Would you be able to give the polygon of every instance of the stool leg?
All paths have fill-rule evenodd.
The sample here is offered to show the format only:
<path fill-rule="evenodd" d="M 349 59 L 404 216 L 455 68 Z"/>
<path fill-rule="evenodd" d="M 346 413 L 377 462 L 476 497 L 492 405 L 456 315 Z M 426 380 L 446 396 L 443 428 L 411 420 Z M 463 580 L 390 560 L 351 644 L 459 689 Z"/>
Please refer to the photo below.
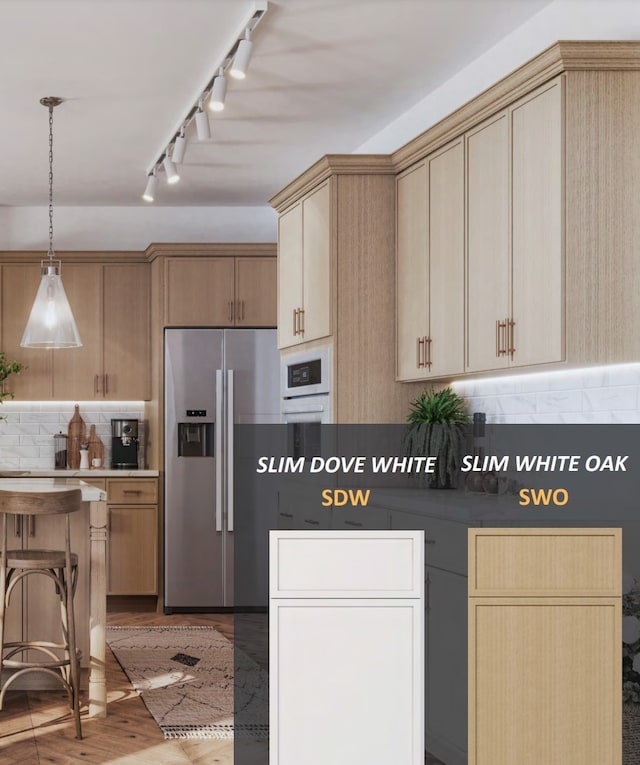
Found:
<path fill-rule="evenodd" d="M 65 593 L 68 633 L 68 641 L 70 656 L 70 675 L 73 704 L 73 712 L 75 720 L 76 738 L 82 740 L 82 734 L 80 716 L 80 676 L 78 654 L 76 644 L 73 581 L 70 546 L 70 522 L 68 514 L 66 520 L 66 555 L 65 578 Z"/>

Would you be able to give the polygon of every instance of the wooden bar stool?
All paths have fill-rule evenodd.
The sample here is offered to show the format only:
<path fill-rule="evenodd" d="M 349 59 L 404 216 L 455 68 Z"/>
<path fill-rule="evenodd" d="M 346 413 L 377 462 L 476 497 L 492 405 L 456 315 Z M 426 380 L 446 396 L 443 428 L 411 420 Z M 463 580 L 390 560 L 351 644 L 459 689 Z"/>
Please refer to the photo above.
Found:
<path fill-rule="evenodd" d="M 13 670 L 12 674 L 0 684 L 0 711 L 7 690 L 16 679 L 29 672 L 44 672 L 60 680 L 67 692 L 74 717 L 77 739 L 82 739 L 79 702 L 80 682 L 80 653 L 76 647 L 75 620 L 73 602 L 78 576 L 78 557 L 70 550 L 70 514 L 81 508 L 81 492 L 78 488 L 51 492 L 25 491 L 0 491 L 1 540 L 0 557 L 0 678 L 3 670 Z M 55 593 L 59 597 L 61 610 L 62 642 L 34 641 L 4 642 L 4 629 L 5 611 L 16 586 L 23 578 L 37 574 L 48 576 L 55 584 Z M 7 524 L 9 515 L 50 515 L 65 514 L 66 529 L 64 550 L 7 550 Z M 31 659 L 31 651 L 38 653 L 39 661 Z"/>

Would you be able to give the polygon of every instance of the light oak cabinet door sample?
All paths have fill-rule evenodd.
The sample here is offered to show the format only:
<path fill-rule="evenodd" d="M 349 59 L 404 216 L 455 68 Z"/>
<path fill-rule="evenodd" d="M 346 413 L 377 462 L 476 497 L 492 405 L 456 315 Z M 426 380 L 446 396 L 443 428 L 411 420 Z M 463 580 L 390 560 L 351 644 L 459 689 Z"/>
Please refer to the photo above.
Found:
<path fill-rule="evenodd" d="M 622 686 L 621 529 L 525 529 L 482 529 L 469 531 L 469 765 L 506 765 L 531 763 L 597 765 L 603 763 L 620 765 L 622 752 Z"/>
<path fill-rule="evenodd" d="M 114 400 L 145 400 L 150 398 L 150 278 L 149 267 L 145 264 L 105 264 L 103 268 L 103 298 L 104 302 L 103 323 L 103 357 L 104 379 L 102 391 L 104 398 Z"/>
<path fill-rule="evenodd" d="M 517 103 L 510 111 L 512 138 L 512 239 L 513 257 L 512 282 L 512 336 L 514 351 L 510 360 L 510 366 L 525 366 L 562 360 L 564 356 L 564 299 L 565 289 L 563 239 L 563 189 L 564 167 L 563 134 L 563 89 L 561 80 L 557 80 Z"/>
<path fill-rule="evenodd" d="M 255 257 L 257 258 L 237 258 L 235 266 L 235 291 L 236 301 L 235 305 L 236 327 L 275 327 L 277 323 L 277 262 L 276 258 Z"/>
<path fill-rule="evenodd" d="M 423 685 L 414 679 L 423 675 L 423 532 L 360 531 L 310 532 L 279 531 L 270 533 L 270 762 L 276 765 L 324 765 L 328 763 L 366 763 L 370 765 L 421 765 L 424 761 L 423 712 Z"/>
<path fill-rule="evenodd" d="M 328 336 L 331 332 L 331 256 L 332 226 L 330 182 L 326 181 L 283 213 L 279 219 L 278 248 L 278 343 L 281 348 Z"/>
<path fill-rule="evenodd" d="M 21 348 L 20 343 L 41 279 L 39 264 L 7 264 L 2 266 L 2 292 L 1 317 L 2 349 L 9 360 L 16 359 L 28 367 L 20 375 L 10 377 L 7 387 L 15 394 L 16 399 L 25 400 L 49 400 L 52 394 L 52 352 L 45 349 Z"/>
<path fill-rule="evenodd" d="M 166 292 L 165 325 L 170 326 L 233 326 L 234 276 L 234 259 L 230 257 L 192 258 L 191 257 L 167 258 L 165 272 Z"/>
<path fill-rule="evenodd" d="M 510 184 L 509 141 L 509 124 L 507 112 L 503 113 L 487 121 L 466 135 L 467 177 L 467 372 L 502 368 L 508 365 L 507 323 L 510 316 L 510 286 L 511 254 L 509 235 Z"/>

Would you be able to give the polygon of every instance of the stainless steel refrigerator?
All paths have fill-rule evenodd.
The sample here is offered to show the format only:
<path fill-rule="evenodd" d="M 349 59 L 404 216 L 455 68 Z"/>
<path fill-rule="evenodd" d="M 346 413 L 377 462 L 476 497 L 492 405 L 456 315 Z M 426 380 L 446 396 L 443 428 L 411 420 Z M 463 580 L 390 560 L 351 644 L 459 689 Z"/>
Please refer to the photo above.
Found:
<path fill-rule="evenodd" d="M 234 424 L 275 423 L 280 422 L 279 357 L 275 329 L 166 329 L 165 334 L 165 403 L 164 407 L 165 443 L 164 612 L 214 610 L 233 607 L 233 528 L 237 509 L 234 505 L 233 467 Z"/>

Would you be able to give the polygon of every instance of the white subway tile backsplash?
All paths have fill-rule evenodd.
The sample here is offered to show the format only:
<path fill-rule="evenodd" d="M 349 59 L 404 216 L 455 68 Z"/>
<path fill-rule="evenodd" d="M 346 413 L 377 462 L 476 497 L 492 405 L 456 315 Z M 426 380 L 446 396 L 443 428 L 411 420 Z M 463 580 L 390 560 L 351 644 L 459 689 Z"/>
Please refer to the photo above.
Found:
<path fill-rule="evenodd" d="M 67 402 L 24 402 L 8 401 L 1 407 L 0 414 L 5 418 L 0 420 L 0 469 L 51 469 L 54 465 L 54 445 L 53 436 L 59 432 L 67 433 L 67 426 L 74 412 L 74 405 Z M 92 402 L 89 409 L 80 405 L 80 413 L 87 426 L 87 436 L 91 424 L 96 424 L 96 432 L 103 441 L 105 448 L 105 466 L 110 463 L 110 450 L 111 418 L 130 418 L 142 420 L 144 416 L 143 404 L 139 408 L 129 402 L 123 407 L 122 402 Z"/>
<path fill-rule="evenodd" d="M 467 399 L 468 412 L 485 412 L 488 423 L 503 423 L 507 424 L 524 423 L 640 423 L 640 364 L 632 364 L 576 370 L 567 370 L 509 376 L 502 381 L 498 378 L 464 380 L 453 383 L 454 390 Z"/>

